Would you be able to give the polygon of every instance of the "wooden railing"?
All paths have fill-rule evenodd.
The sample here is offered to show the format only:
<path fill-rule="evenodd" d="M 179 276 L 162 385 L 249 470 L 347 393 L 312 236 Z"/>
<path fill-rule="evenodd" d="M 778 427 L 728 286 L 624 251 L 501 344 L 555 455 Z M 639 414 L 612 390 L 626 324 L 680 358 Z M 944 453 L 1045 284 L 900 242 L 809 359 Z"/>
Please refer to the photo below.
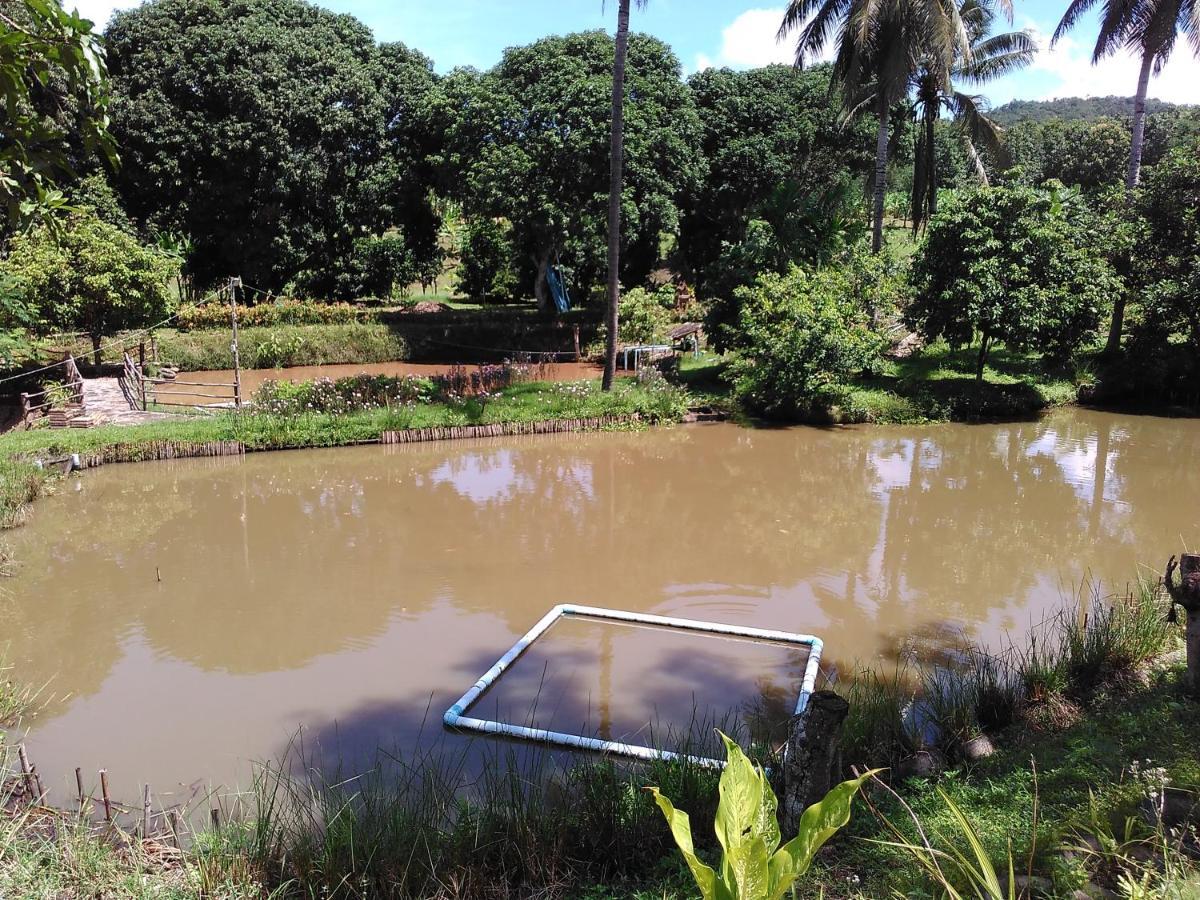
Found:
<path fill-rule="evenodd" d="M 64 364 L 65 385 L 54 385 L 35 392 L 20 393 L 21 409 L 20 428 L 29 428 L 36 419 L 48 414 L 58 401 L 65 400 L 65 404 L 74 404 L 81 405 L 83 401 L 83 378 L 73 357 L 67 357 Z"/>
<path fill-rule="evenodd" d="M 125 352 L 123 374 L 121 379 L 123 393 L 133 409 L 147 410 L 153 407 L 183 407 L 195 409 L 212 409 L 227 408 L 236 405 L 237 395 L 237 385 L 233 383 L 186 381 L 178 379 L 157 378 L 145 375 L 141 367 Z M 156 388 L 163 385 L 178 386 L 201 390 L 160 391 Z M 197 399 L 217 401 L 212 403 L 192 402 Z"/>

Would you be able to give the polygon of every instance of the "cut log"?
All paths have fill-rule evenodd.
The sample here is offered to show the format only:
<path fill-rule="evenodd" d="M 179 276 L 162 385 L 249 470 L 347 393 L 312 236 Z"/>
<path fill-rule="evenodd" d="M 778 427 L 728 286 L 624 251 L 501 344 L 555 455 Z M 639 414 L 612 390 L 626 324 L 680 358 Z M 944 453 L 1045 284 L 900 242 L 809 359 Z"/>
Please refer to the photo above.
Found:
<path fill-rule="evenodd" d="M 841 779 L 841 736 L 849 711 L 849 703 L 833 691 L 822 691 L 812 695 L 804 713 L 793 718 L 783 767 L 785 784 L 781 823 L 785 835 L 789 837 L 797 833 L 801 817 L 807 808 L 822 799 Z"/>

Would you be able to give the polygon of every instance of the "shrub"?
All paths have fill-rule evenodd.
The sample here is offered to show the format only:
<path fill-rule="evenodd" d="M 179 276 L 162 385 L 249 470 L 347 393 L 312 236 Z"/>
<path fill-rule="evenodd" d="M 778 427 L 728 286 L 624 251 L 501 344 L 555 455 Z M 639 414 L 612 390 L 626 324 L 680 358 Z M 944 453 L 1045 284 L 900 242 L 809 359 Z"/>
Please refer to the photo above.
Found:
<path fill-rule="evenodd" d="M 738 289 L 740 312 L 735 347 L 738 353 L 731 367 L 737 396 L 748 409 L 771 417 L 790 418 L 805 417 L 827 408 L 842 392 L 844 381 L 859 373 L 878 370 L 885 341 L 871 330 L 869 315 L 855 302 L 846 269 L 828 269 L 810 273 L 795 267 L 786 275 L 763 274 L 753 287 Z"/>
<path fill-rule="evenodd" d="M 648 343 L 665 342 L 674 318 L 675 288 L 669 284 L 652 291 L 637 287 L 622 296 L 619 308 L 619 334 L 621 342 L 636 343 Z"/>

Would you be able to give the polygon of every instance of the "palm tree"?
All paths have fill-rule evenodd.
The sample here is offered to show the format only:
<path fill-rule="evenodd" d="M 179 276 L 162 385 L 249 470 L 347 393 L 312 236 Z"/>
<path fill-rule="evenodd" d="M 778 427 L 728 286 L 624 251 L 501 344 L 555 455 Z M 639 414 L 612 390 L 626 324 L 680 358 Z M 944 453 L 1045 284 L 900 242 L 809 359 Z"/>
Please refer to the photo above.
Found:
<path fill-rule="evenodd" d="M 608 218 L 608 258 L 606 323 L 607 333 L 605 361 L 602 383 L 603 391 L 611 391 L 615 378 L 619 316 L 620 286 L 619 278 L 620 258 L 621 203 L 623 190 L 623 153 L 624 87 L 630 23 L 630 0 L 618 0 L 618 20 L 616 36 L 612 99 L 610 187 Z M 638 0 L 639 9 L 644 7 L 646 0 Z"/>
<path fill-rule="evenodd" d="M 840 86 L 847 111 L 852 114 L 870 103 L 876 107 L 878 122 L 873 198 L 873 251 L 878 252 L 882 246 L 887 163 L 891 106 L 907 96 L 911 79 L 922 66 L 928 66 L 942 83 L 948 83 L 957 58 L 969 58 L 970 43 L 956 0 L 790 0 L 779 33 L 781 39 L 799 28 L 795 58 L 798 67 L 819 56 L 837 33 L 833 72 L 834 82 Z"/>
<path fill-rule="evenodd" d="M 1167 62 L 1180 33 L 1185 34 L 1195 54 L 1200 55 L 1200 0 L 1104 0 L 1099 32 L 1093 53 L 1093 65 L 1123 48 L 1141 56 L 1141 62 L 1133 115 L 1131 149 L 1126 181 L 1127 193 L 1132 193 L 1139 183 L 1144 134 L 1146 98 L 1151 75 L 1159 73 Z M 1098 0 L 1072 0 L 1053 36 L 1051 46 L 1074 27 L 1081 17 L 1095 5 Z M 1110 353 L 1119 351 L 1126 299 L 1120 294 L 1116 299 L 1106 350 Z"/>
<path fill-rule="evenodd" d="M 963 82 L 981 84 L 1026 66 L 1032 61 L 1037 51 L 1036 43 L 1026 30 L 988 36 L 996 15 L 988 0 L 962 0 L 958 11 L 969 38 L 969 52 L 961 54 L 949 74 L 950 81 L 940 81 L 936 66 L 922 65 L 912 83 L 915 110 L 920 121 L 914 167 L 912 218 L 914 234 L 936 210 L 938 183 L 936 162 L 935 127 L 943 112 L 949 113 L 966 155 L 981 183 L 988 184 L 988 178 L 979 150 L 984 149 L 995 159 L 1002 158 L 1001 127 L 987 116 L 982 96 L 959 91 L 956 85 Z"/>

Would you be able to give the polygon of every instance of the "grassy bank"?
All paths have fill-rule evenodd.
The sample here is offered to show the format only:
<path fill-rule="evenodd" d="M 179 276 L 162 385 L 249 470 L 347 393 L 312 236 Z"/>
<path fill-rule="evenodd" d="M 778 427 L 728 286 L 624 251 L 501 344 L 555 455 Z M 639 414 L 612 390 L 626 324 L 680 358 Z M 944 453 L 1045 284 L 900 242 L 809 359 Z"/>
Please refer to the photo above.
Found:
<path fill-rule="evenodd" d="M 89 886 L 88 896 L 253 897 L 444 897 L 683 898 L 695 896 L 661 817 L 643 788 L 655 784 L 692 816 L 699 854 L 711 862 L 718 849 L 710 827 L 717 800 L 714 773 L 685 764 L 620 765 L 597 758 L 518 752 L 509 744 L 482 741 L 477 777 L 462 752 L 445 756 L 438 745 L 401 754 L 385 751 L 368 771 L 346 772 L 335 763 L 284 758 L 262 768 L 253 790 L 219 832 L 200 832 L 180 855 L 111 836 L 66 817 L 53 832 L 9 815 L 0 831 L 0 896 L 58 896 Z M 1105 603 L 1105 615 L 1070 610 L 1046 624 L 1036 644 L 1016 649 L 1011 664 L 1014 715 L 1008 723 L 986 725 L 999 751 L 933 778 L 902 778 L 897 768 L 857 805 L 850 827 L 824 852 L 798 896 L 831 898 L 930 897 L 943 895 L 912 853 L 895 844 L 925 837 L 939 852 L 970 851 L 953 803 L 998 871 L 1006 874 L 1010 853 L 1016 873 L 1026 879 L 1012 896 L 1086 896 L 1188 897 L 1200 884 L 1184 847 L 1195 848 L 1194 831 L 1161 829 L 1147 814 L 1149 801 L 1167 786 L 1192 791 L 1200 782 L 1200 707 L 1182 691 L 1180 665 L 1169 660 L 1179 641 L 1178 628 L 1165 624 L 1159 592 L 1147 585 L 1143 591 Z M 847 767 L 889 754 L 887 730 L 867 734 L 863 721 L 902 721 L 913 695 L 872 690 L 873 704 L 851 690 L 853 716 L 844 750 Z M 994 683 L 977 657 L 962 656 L 945 680 L 978 709 L 993 706 L 979 686 Z M 947 879 L 966 889 L 951 854 L 940 862 Z M 21 807 L 19 783 L 10 780 L 9 810 Z M 207 828 L 206 810 L 197 810 L 196 825 Z M 1074 712 L 1046 716 L 1045 707 Z M 932 681 L 918 688 L 928 701 Z"/>
<path fill-rule="evenodd" d="M 386 325 L 378 323 L 349 323 L 318 325 L 283 325 L 239 329 L 240 362 L 248 368 L 268 368 L 333 364 L 375 363 L 407 360 L 411 351 L 405 339 Z M 182 371 L 217 370 L 231 368 L 230 331 L 226 330 L 160 331 L 157 336 L 160 359 L 178 367 Z"/>
<path fill-rule="evenodd" d="M 970 348 L 954 350 L 940 343 L 902 360 L 890 360 L 883 374 L 847 386 L 845 397 L 830 413 L 839 421 L 897 424 L 914 424 L 951 421 L 981 421 L 1030 418 L 1047 408 L 1075 403 L 1078 389 L 1073 374 L 1048 372 L 1040 356 L 999 349 L 990 354 L 982 382 L 975 380 L 975 351 Z"/>
<path fill-rule="evenodd" d="M 31 465 L 32 458 L 93 452 L 117 445 L 128 449 L 127 457 L 137 459 L 139 447 L 149 451 L 157 442 L 202 443 L 238 441 L 251 451 L 336 446 L 378 441 L 384 432 L 418 428 L 447 427 L 635 415 L 647 423 L 678 421 L 687 410 L 687 395 L 659 381 L 645 386 L 624 379 L 612 393 L 603 393 L 594 382 L 560 383 L 530 382 L 517 384 L 488 399 L 472 397 L 337 414 L 276 415 L 250 412 L 201 415 L 134 426 L 106 426 L 85 430 L 37 429 L 0 435 L 0 527 L 19 525 L 29 504 L 38 497 L 52 476 Z"/>

